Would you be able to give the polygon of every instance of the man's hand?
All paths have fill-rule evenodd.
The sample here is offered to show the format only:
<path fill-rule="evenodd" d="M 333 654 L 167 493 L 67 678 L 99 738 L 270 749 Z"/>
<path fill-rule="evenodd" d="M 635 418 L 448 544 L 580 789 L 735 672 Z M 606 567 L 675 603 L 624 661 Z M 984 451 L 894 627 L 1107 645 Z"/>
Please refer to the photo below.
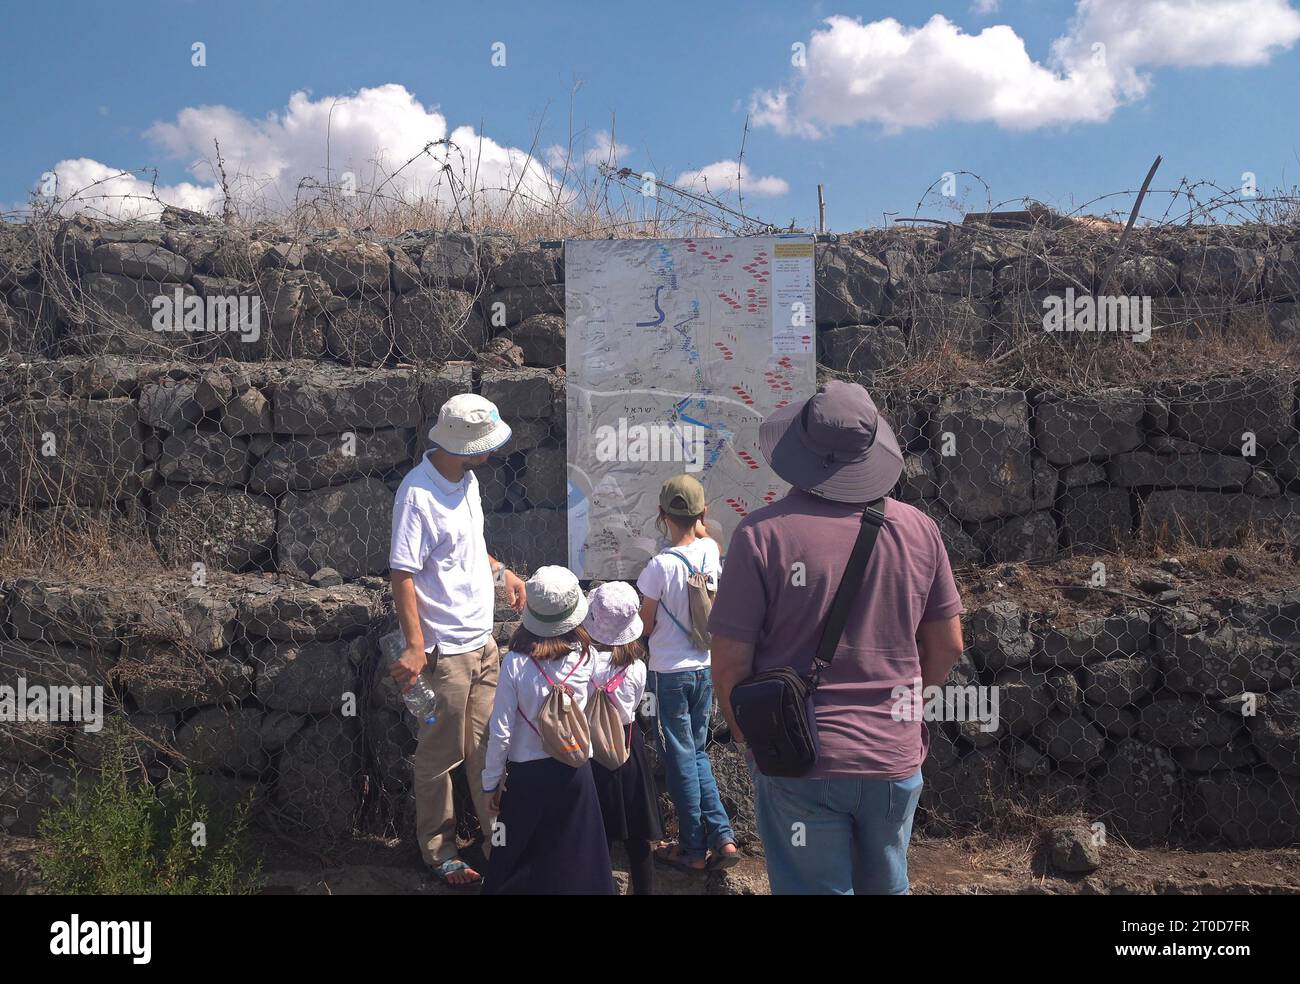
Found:
<path fill-rule="evenodd" d="M 495 816 L 500 813 L 501 801 L 503 789 L 499 786 L 498 789 L 490 794 L 488 807 L 491 814 Z"/>
<path fill-rule="evenodd" d="M 526 603 L 526 593 L 525 582 L 508 568 L 502 568 L 500 574 L 512 608 L 517 611 L 522 611 Z"/>
<path fill-rule="evenodd" d="M 421 647 L 408 647 L 403 650 L 400 657 L 391 664 L 390 673 L 400 690 L 404 692 L 412 686 L 420 674 L 427 667 L 427 657 Z"/>

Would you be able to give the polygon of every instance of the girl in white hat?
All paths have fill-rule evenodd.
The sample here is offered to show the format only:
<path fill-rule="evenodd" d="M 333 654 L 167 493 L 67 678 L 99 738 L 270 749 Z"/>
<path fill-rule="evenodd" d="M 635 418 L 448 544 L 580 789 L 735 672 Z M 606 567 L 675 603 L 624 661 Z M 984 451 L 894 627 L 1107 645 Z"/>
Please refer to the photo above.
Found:
<path fill-rule="evenodd" d="M 589 610 L 584 625 L 592 641 L 593 669 L 590 685 L 589 708 L 601 690 L 609 697 L 628 736 L 628 757 L 621 767 L 612 770 L 593 760 L 592 769 L 611 852 L 615 841 L 623 841 L 628 856 L 633 895 L 653 895 L 653 865 L 652 845 L 663 837 L 658 795 L 647 759 L 641 727 L 635 716 L 645 694 L 647 676 L 639 595 L 631 585 L 620 581 L 600 584 L 588 597 Z"/>
<path fill-rule="evenodd" d="M 489 728 L 489 741 L 481 785 L 497 815 L 484 885 L 484 894 L 615 894 L 611 865 L 590 761 L 563 761 L 548 755 L 536 722 L 552 690 L 560 687 L 581 711 L 586 705 L 592 669 L 589 637 L 582 625 L 589 608 L 575 574 L 560 566 L 543 566 L 526 582 L 526 606 L 502 663 Z"/>

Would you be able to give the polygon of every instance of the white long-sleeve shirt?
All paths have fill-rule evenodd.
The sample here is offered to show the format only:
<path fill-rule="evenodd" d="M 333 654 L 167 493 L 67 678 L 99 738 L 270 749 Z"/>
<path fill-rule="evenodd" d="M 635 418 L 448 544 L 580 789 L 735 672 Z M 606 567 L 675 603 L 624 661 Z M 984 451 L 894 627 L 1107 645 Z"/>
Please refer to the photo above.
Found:
<path fill-rule="evenodd" d="M 496 790 L 504 774 L 507 762 L 525 762 L 547 758 L 541 739 L 529 722 L 534 722 L 552 687 L 532 659 L 511 649 L 502 659 L 491 718 L 485 767 L 482 774 L 482 789 L 489 793 Z M 549 679 L 557 683 L 566 679 L 580 708 L 585 712 L 593 663 L 590 657 L 584 658 L 579 645 L 562 660 L 539 661 Z M 521 719 L 521 713 L 527 716 L 527 722 Z"/>
<path fill-rule="evenodd" d="M 632 724 L 637 709 L 645 693 L 647 678 L 646 664 L 639 659 L 624 667 L 616 667 L 611 664 L 611 652 L 593 647 L 593 672 L 588 685 L 589 701 L 594 700 L 596 691 L 603 688 L 627 669 L 618 685 L 610 694 L 623 725 Z"/>

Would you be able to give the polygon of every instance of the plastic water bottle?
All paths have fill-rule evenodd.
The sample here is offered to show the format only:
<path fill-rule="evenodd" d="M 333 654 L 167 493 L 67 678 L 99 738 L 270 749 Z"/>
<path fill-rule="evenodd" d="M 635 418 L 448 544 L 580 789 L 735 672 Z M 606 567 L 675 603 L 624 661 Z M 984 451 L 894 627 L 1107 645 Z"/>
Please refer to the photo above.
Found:
<path fill-rule="evenodd" d="M 402 693 L 402 698 L 407 708 L 420 723 L 428 725 L 435 723 L 437 716 L 437 698 L 426 667 L 418 676 L 413 684 Z M 400 657 L 405 648 L 405 639 L 399 628 L 379 639 L 380 650 L 386 664 L 390 665 Z"/>

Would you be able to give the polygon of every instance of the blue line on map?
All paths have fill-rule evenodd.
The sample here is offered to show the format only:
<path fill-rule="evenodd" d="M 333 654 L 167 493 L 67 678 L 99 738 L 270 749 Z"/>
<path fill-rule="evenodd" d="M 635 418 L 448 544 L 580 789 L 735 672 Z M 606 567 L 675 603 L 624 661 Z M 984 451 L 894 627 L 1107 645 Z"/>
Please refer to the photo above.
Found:
<path fill-rule="evenodd" d="M 708 429 L 713 429 L 712 425 L 710 425 L 684 414 L 679 414 L 679 419 L 690 423 L 694 425 Z"/>
<path fill-rule="evenodd" d="M 654 327 L 664 323 L 666 316 L 659 303 L 659 295 L 664 286 L 661 285 L 656 287 L 655 292 L 654 307 L 658 315 L 657 319 L 652 321 L 636 323 L 636 327 Z"/>

